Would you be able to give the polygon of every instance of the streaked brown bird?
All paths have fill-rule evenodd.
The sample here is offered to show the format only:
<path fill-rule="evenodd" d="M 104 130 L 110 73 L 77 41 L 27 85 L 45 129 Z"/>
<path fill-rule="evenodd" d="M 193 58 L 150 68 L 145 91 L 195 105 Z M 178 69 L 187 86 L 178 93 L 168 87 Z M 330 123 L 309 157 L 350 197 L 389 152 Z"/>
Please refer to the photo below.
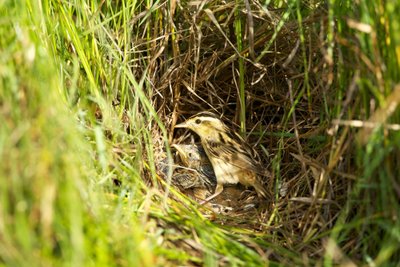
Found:
<path fill-rule="evenodd" d="M 255 160 L 255 154 L 245 142 L 237 133 L 233 132 L 223 123 L 221 119 L 214 114 L 209 112 L 202 112 L 190 118 L 184 122 L 175 126 L 177 128 L 187 128 L 193 131 L 200 137 L 202 145 L 213 167 L 217 180 L 217 187 L 214 194 L 206 200 L 208 201 L 215 197 L 223 191 L 223 185 L 228 184 L 235 184 L 240 183 L 246 186 L 252 186 L 260 196 L 267 198 L 268 193 L 261 178 L 271 175 L 260 163 Z"/>
<path fill-rule="evenodd" d="M 177 171 L 173 178 L 175 182 L 179 186 L 184 189 L 195 188 L 206 188 L 209 192 L 214 192 L 217 184 L 216 176 L 215 175 L 211 164 L 204 150 L 200 145 L 192 144 L 173 144 L 172 147 L 176 149 L 181 160 L 184 168 Z"/>

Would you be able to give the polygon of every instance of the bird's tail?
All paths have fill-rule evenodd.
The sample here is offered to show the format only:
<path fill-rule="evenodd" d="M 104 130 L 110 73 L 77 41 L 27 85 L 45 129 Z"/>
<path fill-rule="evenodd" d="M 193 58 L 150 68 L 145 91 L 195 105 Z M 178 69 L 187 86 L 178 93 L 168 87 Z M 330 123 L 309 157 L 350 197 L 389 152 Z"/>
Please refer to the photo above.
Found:
<path fill-rule="evenodd" d="M 265 186 L 261 181 L 257 180 L 253 185 L 258 195 L 266 199 L 271 197 L 271 194 Z"/>

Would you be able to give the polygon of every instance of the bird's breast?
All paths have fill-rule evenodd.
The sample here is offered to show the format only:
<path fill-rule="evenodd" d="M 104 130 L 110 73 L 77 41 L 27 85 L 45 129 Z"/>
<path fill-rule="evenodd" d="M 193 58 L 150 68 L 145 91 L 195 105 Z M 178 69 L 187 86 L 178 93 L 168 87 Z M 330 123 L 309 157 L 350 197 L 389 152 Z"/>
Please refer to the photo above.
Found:
<path fill-rule="evenodd" d="M 239 177 L 238 175 L 243 171 L 239 168 L 233 165 L 228 162 L 218 158 L 215 158 L 211 160 L 215 175 L 217 179 L 217 183 L 222 184 L 237 184 L 239 181 Z"/>

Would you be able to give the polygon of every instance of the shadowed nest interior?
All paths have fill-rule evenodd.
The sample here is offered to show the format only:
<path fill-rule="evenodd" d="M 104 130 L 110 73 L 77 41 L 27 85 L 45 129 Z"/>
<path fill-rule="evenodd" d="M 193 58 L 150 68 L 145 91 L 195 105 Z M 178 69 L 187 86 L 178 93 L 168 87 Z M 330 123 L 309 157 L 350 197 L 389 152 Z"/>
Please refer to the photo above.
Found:
<path fill-rule="evenodd" d="M 211 12 L 199 3 L 174 14 L 173 22 L 176 32 L 155 42 L 153 48 L 159 51 L 157 58 L 153 58 L 149 70 L 149 77 L 154 77 L 149 84 L 153 92 L 152 98 L 158 114 L 167 128 L 170 143 L 179 139 L 185 130 L 173 130 L 176 124 L 201 111 L 210 111 L 222 116 L 225 123 L 235 131 L 240 132 L 241 116 L 245 115 L 245 139 L 259 154 L 263 163 L 275 175 L 271 186 L 275 197 L 248 211 L 242 209 L 221 218 L 225 224 L 238 225 L 266 233 L 275 233 L 272 238 L 276 242 L 282 242 L 289 247 L 298 245 L 299 241 L 309 239 L 330 228 L 337 217 L 341 206 L 345 203 L 345 191 L 351 180 L 349 175 L 343 178 L 344 173 L 352 171 L 346 169 L 346 160 L 337 155 L 333 159 L 330 152 L 333 140 L 327 133 L 330 124 L 325 111 L 337 103 L 329 96 L 333 95 L 332 64 L 324 56 L 326 52 L 325 35 L 326 12 L 323 7 L 314 8 L 308 17 L 304 18 L 300 26 L 293 18 L 280 26 L 285 11 L 278 9 L 267 10 L 257 4 L 251 4 L 251 12 L 244 6 L 234 11 L 234 5 L 227 4 Z M 157 126 L 153 132 L 157 148 L 156 159 L 164 158 L 164 144 Z M 321 239 L 317 241 L 304 243 L 299 250 L 321 251 Z M 238 52 L 238 41 L 234 23 L 240 17 L 242 29 L 242 50 Z M 256 202 L 253 194 L 250 199 L 239 198 L 242 203 Z"/>

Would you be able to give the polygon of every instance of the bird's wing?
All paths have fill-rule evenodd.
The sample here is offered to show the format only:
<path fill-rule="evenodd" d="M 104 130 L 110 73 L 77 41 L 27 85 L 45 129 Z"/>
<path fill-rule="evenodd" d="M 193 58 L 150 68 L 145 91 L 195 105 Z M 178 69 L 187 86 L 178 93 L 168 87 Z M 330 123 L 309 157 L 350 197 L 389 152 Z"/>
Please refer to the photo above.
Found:
<path fill-rule="evenodd" d="M 212 177 L 208 177 L 204 174 L 195 170 L 185 169 L 179 169 L 176 174 L 172 177 L 172 183 L 182 189 L 199 188 L 205 188 L 210 191 L 214 191 L 216 186 L 216 180 L 215 175 Z"/>
<path fill-rule="evenodd" d="M 221 142 L 209 142 L 207 148 L 210 157 L 215 157 L 223 160 L 239 168 L 244 169 L 252 170 L 258 174 L 265 175 L 266 169 L 264 168 L 250 156 L 249 152 L 243 149 L 239 146 L 232 144 L 225 144 Z"/>
<path fill-rule="evenodd" d="M 199 171 L 199 172 L 207 177 L 211 182 L 215 182 L 216 184 L 216 177 L 213 169 L 210 162 L 210 164 L 208 165 L 200 166 Z"/>

